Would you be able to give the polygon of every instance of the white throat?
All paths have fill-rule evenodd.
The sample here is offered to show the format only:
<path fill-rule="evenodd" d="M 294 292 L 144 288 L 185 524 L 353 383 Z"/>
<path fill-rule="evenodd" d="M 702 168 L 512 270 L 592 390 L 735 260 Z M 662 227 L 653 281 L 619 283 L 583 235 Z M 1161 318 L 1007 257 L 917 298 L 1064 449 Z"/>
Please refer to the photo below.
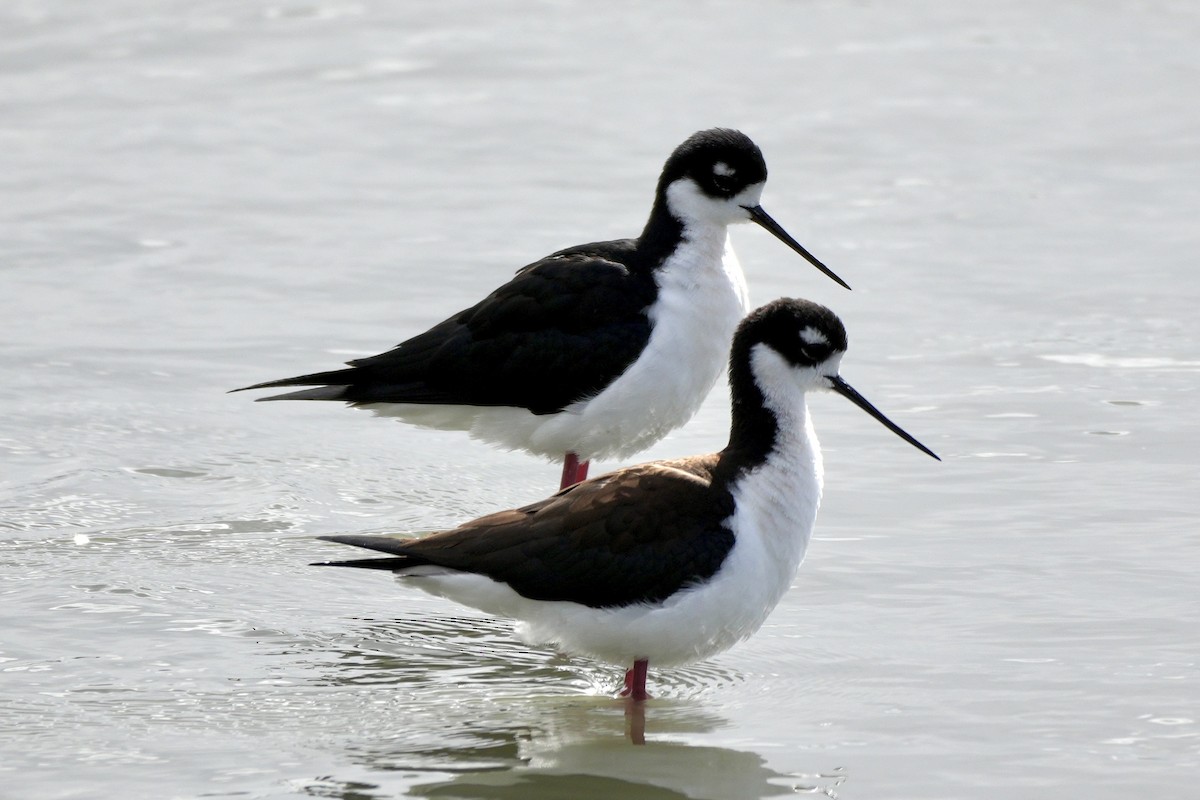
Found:
<path fill-rule="evenodd" d="M 778 424 L 774 446 L 763 463 L 748 472 L 734 487 L 739 509 L 735 519 L 740 543 L 745 535 L 749 554 L 757 554 L 763 574 L 761 590 L 763 600 L 773 606 L 788 588 L 805 553 L 815 521 L 823 487 L 823 463 L 820 449 L 805 399 L 805 389 L 814 388 L 822 382 L 815 369 L 803 371 L 788 363 L 775 351 L 764 345 L 756 345 L 751 352 L 752 372 L 764 397 L 764 405 L 774 414 Z"/>

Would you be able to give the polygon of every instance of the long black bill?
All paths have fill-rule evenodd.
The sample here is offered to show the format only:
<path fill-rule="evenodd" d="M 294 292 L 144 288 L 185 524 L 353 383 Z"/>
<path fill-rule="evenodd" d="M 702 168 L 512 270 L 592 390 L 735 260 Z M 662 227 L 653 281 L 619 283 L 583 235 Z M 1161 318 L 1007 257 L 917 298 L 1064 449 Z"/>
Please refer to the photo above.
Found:
<path fill-rule="evenodd" d="M 851 287 L 794 239 L 760 206 L 749 207 L 743 206 L 749 212 L 751 220 L 762 227 L 801 255 L 814 266 L 840 285 L 847 289 Z"/>
<path fill-rule="evenodd" d="M 869 414 L 894 433 L 918 449 L 937 460 L 941 461 L 940 457 L 909 434 L 885 416 L 865 398 L 839 376 L 828 377 L 832 389 Z"/>

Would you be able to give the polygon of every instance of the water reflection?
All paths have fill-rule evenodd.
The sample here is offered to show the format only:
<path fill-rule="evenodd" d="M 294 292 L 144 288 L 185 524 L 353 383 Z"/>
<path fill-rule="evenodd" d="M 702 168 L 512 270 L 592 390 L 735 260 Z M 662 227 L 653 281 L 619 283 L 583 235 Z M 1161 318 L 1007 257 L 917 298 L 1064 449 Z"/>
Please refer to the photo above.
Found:
<path fill-rule="evenodd" d="M 758 753 L 730 748 L 689 744 L 681 739 L 691 740 L 725 726 L 727 721 L 692 701 L 654 701 L 640 706 L 646 738 L 640 747 L 630 742 L 633 704 L 609 698 L 536 696 L 505 705 L 510 718 L 497 730 L 477 731 L 459 746 L 431 746 L 418 753 L 392 749 L 385 740 L 354 748 L 348 755 L 358 765 L 372 772 L 409 771 L 419 762 L 429 771 L 441 774 L 430 780 L 415 779 L 408 790 L 409 796 L 471 798 L 603 798 L 625 796 L 644 798 L 691 798 L 707 800 L 785 796 L 802 792 L 831 797 L 846 778 L 841 772 L 822 774 L 787 774 L 772 770 Z M 361 776 L 341 784 L 343 793 L 330 793 L 340 782 L 332 777 L 308 789 L 315 796 L 349 798 L 379 797 Z"/>
<path fill-rule="evenodd" d="M 359 706 L 355 733 L 331 744 L 350 765 L 300 788 L 312 797 L 357 798 L 386 797 L 401 782 L 409 796 L 471 798 L 607 797 L 672 798 L 742 798 L 782 796 L 805 792 L 832 797 L 844 774 L 789 774 L 775 771 L 754 751 L 706 745 L 707 736 L 730 726 L 729 720 L 712 709 L 709 695 L 714 686 L 737 679 L 721 668 L 663 671 L 652 702 L 640 704 L 613 697 L 621 676 L 616 671 L 528 647 L 512 639 L 508 625 L 501 620 L 433 616 L 405 622 L 360 620 L 346 637 L 328 643 L 332 657 L 317 668 L 317 682 L 347 692 Z"/>

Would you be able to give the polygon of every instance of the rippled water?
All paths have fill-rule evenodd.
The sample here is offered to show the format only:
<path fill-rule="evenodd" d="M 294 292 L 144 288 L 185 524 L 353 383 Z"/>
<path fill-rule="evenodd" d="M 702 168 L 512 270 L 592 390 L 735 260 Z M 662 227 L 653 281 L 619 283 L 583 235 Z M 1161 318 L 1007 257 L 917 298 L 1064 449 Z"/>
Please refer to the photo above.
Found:
<path fill-rule="evenodd" d="M 0 530 L 0 797 L 745 798 L 809 793 L 846 798 L 1191 797 L 1200 767 L 1196 394 L 1200 379 L 1197 291 L 1200 13 L 1186 3 L 611 3 L 157 2 L 6 2 L 0 11 Z M 850 328 L 845 376 L 946 460 L 926 460 L 835 396 L 811 402 L 826 452 L 827 492 L 814 545 L 793 589 L 758 636 L 715 660 L 656 672 L 643 718 L 612 698 L 617 671 L 517 644 L 506 624 L 398 587 L 389 577 L 308 569 L 330 552 L 316 534 L 428 530 L 545 495 L 557 482 L 555 466 L 330 405 L 256 405 L 226 389 L 379 351 L 474 300 L 530 259 L 574 242 L 636 233 L 664 156 L 693 129 L 737 125 L 761 143 L 772 171 L 765 208 L 856 288 L 847 294 L 756 229 L 734 231 L 755 302 L 799 294 L 833 306 Z M 718 390 L 693 422 L 638 459 L 708 451 L 722 445 L 729 407 Z"/>

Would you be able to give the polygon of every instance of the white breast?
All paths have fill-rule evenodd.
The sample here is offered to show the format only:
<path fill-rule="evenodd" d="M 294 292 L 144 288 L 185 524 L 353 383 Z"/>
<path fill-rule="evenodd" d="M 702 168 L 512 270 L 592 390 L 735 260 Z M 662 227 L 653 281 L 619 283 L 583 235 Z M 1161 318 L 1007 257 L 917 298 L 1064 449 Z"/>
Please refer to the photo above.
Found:
<path fill-rule="evenodd" d="M 810 538 L 821 494 L 821 460 L 813 431 L 806 419 L 797 419 L 791 443 L 773 453 L 771 459 L 739 481 L 734 490 L 738 510 L 728 522 L 737 540 L 719 571 L 709 581 L 675 595 L 660 607 L 632 607 L 599 611 L 561 602 L 525 618 L 517 631 L 531 641 L 548 641 L 567 651 L 580 653 L 618 664 L 627 664 L 638 658 L 648 658 L 651 664 L 672 665 L 702 660 L 723 651 L 756 632 L 792 584 Z"/>
<path fill-rule="evenodd" d="M 744 277 L 723 229 L 715 235 L 700 236 L 685 242 L 658 272 L 659 296 L 649 313 L 654 329 L 643 353 L 628 370 L 596 397 L 573 404 L 534 433 L 532 442 L 534 449 L 551 455 L 573 450 L 600 458 L 627 457 L 647 447 L 692 418 L 724 370 L 734 329 L 747 312 L 748 300 Z"/>

